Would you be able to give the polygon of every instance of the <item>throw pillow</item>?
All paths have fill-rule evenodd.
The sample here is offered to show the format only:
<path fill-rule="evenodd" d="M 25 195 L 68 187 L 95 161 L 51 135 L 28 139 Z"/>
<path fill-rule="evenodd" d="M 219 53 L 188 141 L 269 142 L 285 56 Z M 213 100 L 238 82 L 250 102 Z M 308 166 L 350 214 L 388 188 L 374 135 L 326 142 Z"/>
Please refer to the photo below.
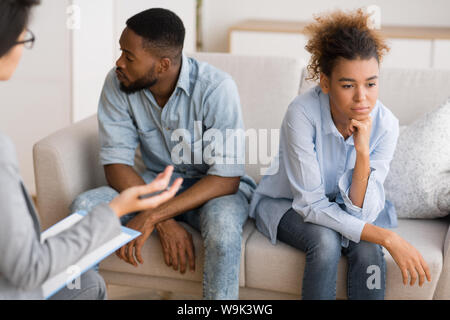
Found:
<path fill-rule="evenodd" d="M 426 114 L 405 128 L 400 132 L 396 150 L 390 166 L 390 170 L 384 185 L 386 198 L 394 204 L 399 218 L 438 218 L 450 214 L 450 97 L 445 103 L 433 111 Z"/>

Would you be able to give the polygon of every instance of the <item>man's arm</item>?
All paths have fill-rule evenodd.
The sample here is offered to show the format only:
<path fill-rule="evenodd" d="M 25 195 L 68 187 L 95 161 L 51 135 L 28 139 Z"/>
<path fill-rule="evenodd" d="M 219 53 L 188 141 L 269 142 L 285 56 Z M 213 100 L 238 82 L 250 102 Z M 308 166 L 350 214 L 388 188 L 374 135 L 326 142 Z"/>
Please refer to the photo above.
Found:
<path fill-rule="evenodd" d="M 201 179 L 187 190 L 156 209 L 142 212 L 153 225 L 193 209 L 199 207 L 211 199 L 222 196 L 236 193 L 239 187 L 240 177 L 223 177 L 211 175 L 207 175 Z M 145 184 L 145 182 L 141 177 L 131 166 L 119 164 L 104 165 L 105 175 L 108 183 L 111 187 L 120 192 L 132 186 Z"/>
<path fill-rule="evenodd" d="M 156 224 L 166 223 L 160 221 L 165 221 L 185 212 L 199 207 L 208 201 L 214 198 L 230 194 L 236 193 L 239 187 L 240 177 L 223 177 L 211 175 L 207 175 L 200 180 L 188 189 L 172 199 L 167 205 L 161 206 L 152 210 L 142 212 L 132 219 L 127 226 L 139 231 L 143 234 L 135 240 L 130 242 L 125 246 L 120 249 L 119 257 L 132 265 L 137 266 L 136 258 L 139 263 L 143 263 L 141 252 L 142 247 L 150 235 Z M 193 252 L 178 248 L 181 252 L 180 257 L 180 271 L 183 273 L 185 269 L 185 251 L 190 261 L 189 262 L 192 271 L 194 269 Z M 172 253 L 172 264 L 176 271 L 178 264 L 177 253 Z M 166 264 L 171 264 L 168 260 L 168 253 L 164 252 Z M 163 245 L 163 249 L 167 252 L 167 246 Z M 190 249 L 191 246 L 186 249 Z"/>
<path fill-rule="evenodd" d="M 128 165 L 122 164 L 109 164 L 104 166 L 104 170 L 106 179 L 109 185 L 114 189 L 120 193 L 124 190 L 130 187 L 140 185 L 144 185 L 145 181 L 141 177 L 134 169 L 134 168 Z"/>
<path fill-rule="evenodd" d="M 236 193 L 238 190 L 240 181 L 240 177 L 224 177 L 212 175 L 206 175 L 188 189 L 158 208 L 146 212 L 147 218 L 151 224 L 156 224 L 160 222 L 176 216 L 190 210 L 197 208 L 201 206 L 211 199 Z"/>
<path fill-rule="evenodd" d="M 152 210 L 143 211 L 130 221 L 127 226 L 141 232 L 142 236 L 123 247 L 118 252 L 118 256 L 125 261 L 137 266 L 136 262 L 133 255 L 133 246 L 137 246 L 135 252 L 138 262 L 143 263 L 141 249 L 149 235 L 146 231 L 156 227 L 161 236 L 169 234 L 171 239 L 165 237 L 164 243 L 169 243 L 163 248 L 166 264 L 171 266 L 171 263 L 176 271 L 178 267 L 178 262 L 177 257 L 179 256 L 180 271 L 184 274 L 186 267 L 186 263 L 185 256 L 188 256 L 190 268 L 194 271 L 195 265 L 192 238 L 185 234 L 180 234 L 181 229 L 177 227 L 172 218 L 187 211 L 199 207 L 211 199 L 230 194 L 236 193 L 239 187 L 240 177 L 224 177 L 209 175 L 208 174 L 184 192 L 173 198 L 165 205 Z M 145 184 L 144 180 L 140 176 L 131 166 L 120 164 L 104 165 L 105 175 L 109 185 L 119 192 L 131 186 Z M 170 246 L 176 247 L 183 252 L 169 252 Z M 169 244 L 178 240 L 178 245 Z M 180 239 L 186 239 L 182 242 Z"/>

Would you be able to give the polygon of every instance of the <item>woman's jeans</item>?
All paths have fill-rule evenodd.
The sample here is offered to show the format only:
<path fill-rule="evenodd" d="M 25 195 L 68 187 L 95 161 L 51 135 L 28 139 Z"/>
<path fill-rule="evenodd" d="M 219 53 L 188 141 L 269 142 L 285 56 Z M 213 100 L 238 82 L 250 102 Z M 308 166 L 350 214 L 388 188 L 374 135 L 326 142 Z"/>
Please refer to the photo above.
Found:
<path fill-rule="evenodd" d="M 278 228 L 277 238 L 281 241 L 290 245 L 306 253 L 306 264 L 303 278 L 302 299 L 336 299 L 337 266 L 342 254 L 346 255 L 348 264 L 347 283 L 348 299 L 384 299 L 385 289 L 385 261 L 381 246 L 363 240 L 358 243 L 350 241 L 347 248 L 341 247 L 342 235 L 332 229 L 303 221 L 303 217 L 291 208 L 284 215 L 280 221 Z"/>

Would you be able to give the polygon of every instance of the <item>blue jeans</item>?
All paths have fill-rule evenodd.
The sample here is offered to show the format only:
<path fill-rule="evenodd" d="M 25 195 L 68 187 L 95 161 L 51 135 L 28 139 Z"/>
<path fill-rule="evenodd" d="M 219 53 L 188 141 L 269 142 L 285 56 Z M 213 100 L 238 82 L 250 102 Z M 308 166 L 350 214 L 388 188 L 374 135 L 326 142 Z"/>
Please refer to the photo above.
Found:
<path fill-rule="evenodd" d="M 386 267 L 382 247 L 376 244 L 364 241 L 357 243 L 350 241 L 347 248 L 341 247 L 341 235 L 332 229 L 315 224 L 304 222 L 303 217 L 291 208 L 283 216 L 278 226 L 277 238 L 281 241 L 290 245 L 306 253 L 306 263 L 303 278 L 302 299 L 326 299 L 330 300 L 336 298 L 337 266 L 342 254 L 346 255 L 348 264 L 347 283 L 348 299 L 362 299 L 367 300 L 384 299 Z"/>
<path fill-rule="evenodd" d="M 239 191 L 237 193 L 212 199 L 199 208 L 184 213 L 176 217 L 175 220 L 185 222 L 201 233 L 204 245 L 205 255 L 203 278 L 203 298 L 210 300 L 233 300 L 239 298 L 239 277 L 241 253 L 242 230 L 248 216 L 249 202 L 243 192 Z M 104 202 L 109 203 L 118 193 L 112 188 L 104 186 L 82 193 L 75 199 L 70 208 L 71 212 L 83 210 L 88 211 L 100 203 Z M 182 192 L 194 184 L 199 179 L 184 179 L 183 184 L 178 193 Z M 148 171 L 141 176 L 147 184 L 155 177 L 154 173 Z M 126 225 L 137 213 L 131 213 L 121 218 L 122 225 Z"/>

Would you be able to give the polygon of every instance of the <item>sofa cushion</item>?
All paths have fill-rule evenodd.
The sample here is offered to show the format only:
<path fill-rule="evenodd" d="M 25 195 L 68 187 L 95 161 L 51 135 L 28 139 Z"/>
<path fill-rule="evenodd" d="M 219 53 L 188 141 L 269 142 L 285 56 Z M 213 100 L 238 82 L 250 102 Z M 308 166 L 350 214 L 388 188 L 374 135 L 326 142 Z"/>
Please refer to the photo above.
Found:
<path fill-rule="evenodd" d="M 386 198 L 393 202 L 399 218 L 433 218 L 445 216 L 450 213 L 450 150 L 449 146 L 450 136 L 450 99 L 445 103 L 435 110 L 421 117 L 406 128 L 400 133 L 396 149 L 385 184 Z"/>
<path fill-rule="evenodd" d="M 184 275 L 178 271 L 175 271 L 172 267 L 168 267 L 165 263 L 162 249 L 158 235 L 156 230 L 145 243 L 142 249 L 143 264 L 138 264 L 137 268 L 121 260 L 114 254 L 102 261 L 100 265 L 101 270 L 130 274 L 153 276 L 184 280 L 197 281 L 202 282 L 204 255 L 203 242 L 200 233 L 185 223 L 180 223 L 192 234 L 195 250 L 195 272 L 191 272 L 188 267 Z M 245 253 L 245 244 L 249 235 L 254 231 L 254 224 L 248 221 L 244 226 L 242 237 L 242 244 L 240 274 L 240 286 L 245 286 L 245 261 L 244 257 Z"/>
<path fill-rule="evenodd" d="M 302 280 L 305 264 L 305 253 L 279 241 L 273 246 L 267 238 L 255 229 L 247 242 L 246 255 L 246 286 L 250 288 L 270 290 L 286 293 L 300 295 L 302 286 Z M 387 276 L 386 299 L 432 299 L 434 291 L 442 269 L 443 258 L 442 251 L 442 245 L 448 229 L 448 222 L 441 219 L 429 220 L 417 220 L 399 219 L 397 228 L 393 230 L 417 248 L 422 254 L 430 269 L 433 282 L 425 283 L 422 287 L 414 286 L 403 286 L 400 270 L 388 252 L 384 248 L 387 270 Z M 338 264 L 337 299 L 346 299 L 347 294 L 346 283 L 347 262 L 344 256 Z"/>
<path fill-rule="evenodd" d="M 297 94 L 303 68 L 302 59 L 283 57 L 244 56 L 216 53 L 196 53 L 189 56 L 208 63 L 226 72 L 232 76 L 236 83 L 239 91 L 246 134 L 246 173 L 252 177 L 258 183 L 263 173 L 269 166 L 271 159 L 278 151 L 279 135 L 282 119 L 289 104 Z"/>

